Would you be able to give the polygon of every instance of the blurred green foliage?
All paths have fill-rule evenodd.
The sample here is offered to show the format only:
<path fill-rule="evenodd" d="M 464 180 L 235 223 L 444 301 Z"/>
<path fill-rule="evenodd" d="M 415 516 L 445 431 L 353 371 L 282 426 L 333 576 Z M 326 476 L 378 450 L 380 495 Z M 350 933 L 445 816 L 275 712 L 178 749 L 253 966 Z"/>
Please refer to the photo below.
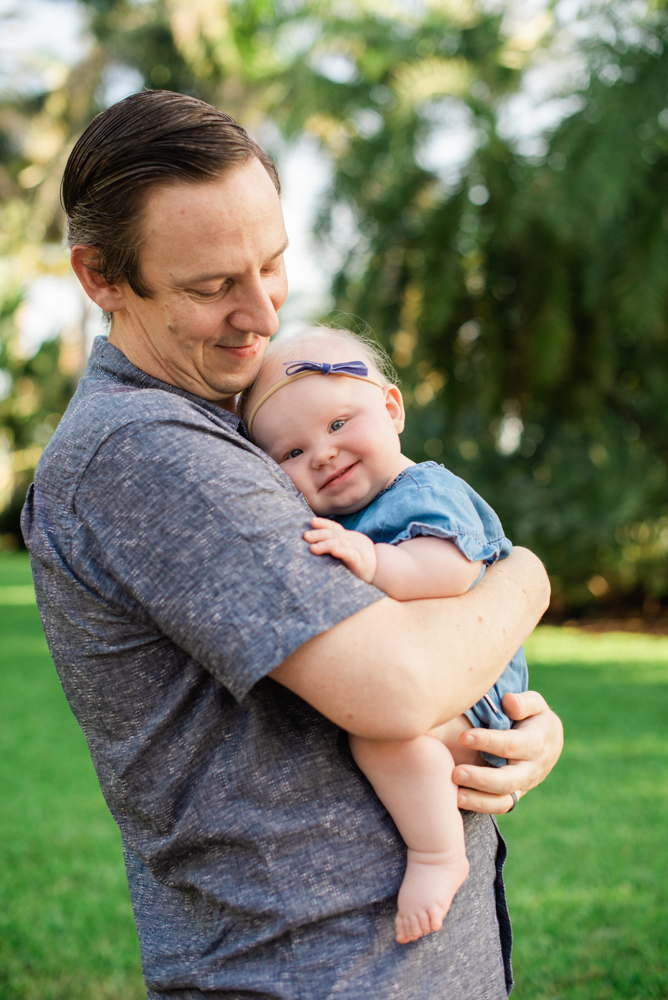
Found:
<path fill-rule="evenodd" d="M 387 32 L 388 70 L 379 78 L 358 59 L 356 79 L 337 88 L 338 102 L 326 105 L 341 129 L 374 116 L 374 130 L 349 127 L 345 143 L 328 123 L 337 172 L 320 223 L 324 237 L 334 233 L 342 201 L 349 206 L 362 235 L 335 281 L 338 314 L 353 314 L 371 325 L 393 352 L 411 405 L 406 436 L 410 457 L 442 459 L 495 504 L 512 539 L 535 549 L 549 565 L 558 606 L 649 597 L 645 609 L 657 611 L 668 588 L 668 504 L 666 468 L 668 453 L 668 202 L 668 61 L 665 14 L 648 15 L 635 43 L 589 44 L 589 82 L 578 95 L 580 107 L 551 136 L 544 157 L 520 158 L 499 134 L 499 102 L 513 80 L 498 72 L 499 52 L 493 21 L 481 21 L 453 36 L 432 23 L 397 41 Z M 445 39 L 454 59 L 464 59 L 470 82 L 460 101 L 480 139 L 461 181 L 449 185 L 421 166 L 421 148 L 455 111 L 452 95 L 409 103 L 397 82 L 409 74 L 395 68 L 411 52 L 438 51 Z M 355 28 L 360 48 L 371 33 L 361 20 Z"/>
<path fill-rule="evenodd" d="M 0 401 L 0 458 L 4 458 L 4 468 L 0 465 L 0 474 L 5 476 L 0 483 L 4 493 L 4 504 L 0 512 L 0 539 L 6 548 L 17 547 L 20 513 L 28 486 L 42 449 L 54 431 L 76 387 L 75 375 L 79 362 L 79 352 L 75 344 L 74 367 L 71 363 L 72 345 L 58 339 L 44 342 L 33 356 L 24 357 L 17 351 L 16 314 L 21 297 L 15 292 L 0 300 L 0 370 L 11 389 Z"/>
<path fill-rule="evenodd" d="M 572 111 L 547 139 L 542 155 L 522 156 L 501 127 L 509 96 L 521 86 L 524 72 L 554 44 L 549 12 L 509 32 L 502 17 L 472 3 L 293 0 L 83 0 L 94 41 L 89 56 L 47 93 L 0 107 L 4 218 L 29 221 L 34 245 L 55 240 L 63 225 L 57 204 L 57 180 L 72 140 L 104 101 L 105 80 L 120 66 L 138 71 L 147 87 L 166 87 L 197 95 L 228 110 L 253 131 L 269 122 L 289 141 L 306 134 L 316 138 L 332 166 L 332 183 L 321 208 L 318 231 L 325 247 L 336 242 L 343 263 L 333 283 L 336 321 L 370 327 L 395 357 L 408 404 L 407 451 L 413 458 L 442 460 L 494 503 L 512 540 L 536 549 L 552 574 L 557 612 L 601 604 L 644 606 L 646 615 L 658 615 L 668 591 L 668 411 L 668 202 L 668 18 L 662 7 L 612 4 L 582 10 L 594 29 L 579 32 L 580 83 L 566 92 Z M 460 170 L 445 170 L 438 153 L 457 129 L 466 128 L 472 150 Z"/>

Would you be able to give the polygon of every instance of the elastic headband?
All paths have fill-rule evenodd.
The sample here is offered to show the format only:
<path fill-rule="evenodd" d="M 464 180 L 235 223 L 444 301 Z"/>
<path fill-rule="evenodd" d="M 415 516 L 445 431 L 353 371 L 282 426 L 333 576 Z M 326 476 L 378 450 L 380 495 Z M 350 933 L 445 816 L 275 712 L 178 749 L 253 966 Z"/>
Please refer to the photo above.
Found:
<path fill-rule="evenodd" d="M 325 362 L 298 361 L 294 362 L 284 362 L 287 377 L 277 383 L 264 393 L 253 408 L 247 422 L 247 428 L 249 436 L 252 442 L 252 428 L 255 417 L 261 406 L 278 390 L 289 383 L 308 376 L 316 374 L 327 375 L 331 374 L 340 375 L 366 381 L 384 389 L 384 384 L 368 376 L 368 367 L 361 361 L 329 364 Z"/>

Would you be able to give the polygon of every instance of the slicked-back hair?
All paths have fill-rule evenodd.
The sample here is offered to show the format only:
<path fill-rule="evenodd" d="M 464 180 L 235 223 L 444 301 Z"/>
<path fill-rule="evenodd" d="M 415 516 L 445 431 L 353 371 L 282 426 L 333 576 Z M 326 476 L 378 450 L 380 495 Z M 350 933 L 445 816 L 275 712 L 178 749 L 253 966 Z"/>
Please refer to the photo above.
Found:
<path fill-rule="evenodd" d="M 92 249 L 85 263 L 112 284 L 126 281 L 138 296 L 150 299 L 151 290 L 141 277 L 139 253 L 143 240 L 142 227 L 144 206 L 151 189 L 176 182 L 200 182 L 219 178 L 227 171 L 257 158 L 263 165 L 280 194 L 280 185 L 274 162 L 229 115 L 197 99 L 168 91 L 145 91 L 126 98 L 96 116 L 76 143 L 68 159 L 61 186 L 61 200 L 68 218 L 67 243 L 71 247 L 82 243 Z"/>

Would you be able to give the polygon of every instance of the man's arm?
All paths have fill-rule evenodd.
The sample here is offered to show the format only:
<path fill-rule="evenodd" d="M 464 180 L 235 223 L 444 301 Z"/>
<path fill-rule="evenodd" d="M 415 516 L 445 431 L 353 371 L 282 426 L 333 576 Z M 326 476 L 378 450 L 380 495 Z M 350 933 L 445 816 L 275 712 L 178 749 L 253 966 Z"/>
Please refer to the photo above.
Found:
<path fill-rule="evenodd" d="M 549 601 L 549 585 L 544 568 L 536 556 L 523 548 L 515 548 L 509 557 L 490 569 L 476 589 L 456 598 L 399 602 L 386 598 L 366 608 L 305 643 L 270 674 L 339 726 L 354 734 L 374 739 L 397 740 L 413 738 L 467 710 L 495 683 L 513 654 L 537 624 Z"/>

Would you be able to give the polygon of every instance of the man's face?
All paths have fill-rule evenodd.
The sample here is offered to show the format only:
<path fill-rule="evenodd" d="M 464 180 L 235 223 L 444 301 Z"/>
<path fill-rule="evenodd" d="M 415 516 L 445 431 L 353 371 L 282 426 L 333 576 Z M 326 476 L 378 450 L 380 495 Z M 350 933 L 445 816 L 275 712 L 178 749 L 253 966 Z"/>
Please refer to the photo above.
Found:
<path fill-rule="evenodd" d="M 276 189 L 262 164 L 255 158 L 218 179 L 202 183 L 173 183 L 151 191 L 145 208 L 140 263 L 142 278 L 152 290 L 152 298 L 140 298 L 125 283 L 122 287 L 125 307 L 115 312 L 109 341 L 119 347 L 137 366 L 159 378 L 202 397 L 233 408 L 234 396 L 253 381 L 260 367 L 268 339 L 278 330 L 278 312 L 288 294 L 283 255 L 287 242 L 281 207 Z"/>

